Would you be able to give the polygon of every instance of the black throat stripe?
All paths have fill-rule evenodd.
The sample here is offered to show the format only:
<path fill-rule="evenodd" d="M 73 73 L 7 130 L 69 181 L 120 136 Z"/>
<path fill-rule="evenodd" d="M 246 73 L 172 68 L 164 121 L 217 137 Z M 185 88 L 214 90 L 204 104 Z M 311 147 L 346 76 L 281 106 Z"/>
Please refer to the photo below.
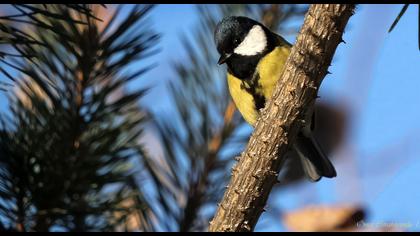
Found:
<path fill-rule="evenodd" d="M 259 83 L 259 75 L 257 74 L 248 80 L 242 80 L 241 87 L 241 89 L 243 89 L 253 97 L 254 105 L 257 111 L 265 107 L 266 98 L 265 98 L 263 94 L 259 93 L 257 90 L 258 87 L 260 92 L 261 90 L 261 86 Z"/>

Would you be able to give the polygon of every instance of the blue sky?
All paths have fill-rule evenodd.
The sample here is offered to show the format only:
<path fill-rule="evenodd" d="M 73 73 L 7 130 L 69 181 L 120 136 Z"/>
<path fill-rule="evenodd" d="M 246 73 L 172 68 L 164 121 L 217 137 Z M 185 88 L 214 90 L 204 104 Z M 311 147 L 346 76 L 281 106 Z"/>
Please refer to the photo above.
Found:
<path fill-rule="evenodd" d="M 366 222 L 378 223 L 389 221 L 400 223 L 410 222 L 413 226 L 410 230 L 420 231 L 420 210 L 419 206 L 420 190 L 417 186 L 420 178 L 420 145 L 418 145 L 420 127 L 418 122 L 420 118 L 420 52 L 417 45 L 417 6 L 411 5 L 392 33 L 388 34 L 387 30 L 401 9 L 401 5 L 359 5 L 355 14 L 349 22 L 344 37 L 346 44 L 339 45 L 330 70 L 332 74 L 326 77 L 320 90 L 321 100 L 340 105 L 346 105 L 351 111 L 350 131 L 346 143 L 337 153 L 338 157 L 335 162 L 338 174 L 337 178 L 316 183 L 305 183 L 276 192 L 270 197 L 270 203 L 290 210 L 314 203 L 350 203 L 363 205 L 367 208 L 369 217 Z M 163 113 L 170 112 L 170 100 L 161 94 L 165 93 L 164 81 L 172 77 L 170 62 L 184 57 L 180 36 L 195 27 L 198 18 L 194 5 L 158 5 L 150 16 L 151 23 L 162 36 L 159 46 L 162 52 L 149 59 L 152 63 L 157 62 L 158 66 L 146 74 L 140 83 L 150 85 L 154 87 L 140 103 L 150 106 L 153 111 Z M 279 222 L 269 223 L 272 219 L 263 214 L 256 230 L 271 231 L 286 230 Z M 0 93 L 0 110 L 5 111 L 7 104 L 4 93 Z M 292 43 L 295 36 L 291 35 L 286 38 Z M 299 19 L 293 24 L 301 24 L 304 19 Z"/>

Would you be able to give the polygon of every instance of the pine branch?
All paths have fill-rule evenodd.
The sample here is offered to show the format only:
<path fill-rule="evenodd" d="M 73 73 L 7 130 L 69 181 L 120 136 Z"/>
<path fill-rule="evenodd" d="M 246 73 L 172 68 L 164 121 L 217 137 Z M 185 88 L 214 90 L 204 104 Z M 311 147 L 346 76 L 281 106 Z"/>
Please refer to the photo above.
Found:
<path fill-rule="evenodd" d="M 81 14 L 75 18 L 86 23 L 82 25 L 48 16 L 57 15 L 67 18 L 74 13 L 67 6 L 48 5 L 48 15 L 38 19 L 52 28 L 37 26 L 28 28 L 26 33 L 42 44 L 24 44 L 17 48 L 22 57 L 21 61 L 13 61 L 14 68 L 20 72 L 16 96 L 11 98 L 11 119 L 1 119 L 0 140 L 0 218 L 6 220 L 9 227 L 21 231 L 49 231 L 53 226 L 68 231 L 111 231 L 123 221 L 126 214 L 134 210 L 145 211 L 150 209 L 147 200 L 143 198 L 143 189 L 133 187 L 132 180 L 135 169 L 131 162 L 134 157 L 142 157 L 143 153 L 139 151 L 142 147 L 138 142 L 143 130 L 142 124 L 147 120 L 144 114 L 137 106 L 138 99 L 144 95 L 145 89 L 124 90 L 127 83 L 139 78 L 149 67 L 137 67 L 135 71 L 128 67 L 150 55 L 157 39 L 158 35 L 143 24 L 145 16 L 150 10 L 152 6 L 136 5 L 121 21 L 107 24 L 101 32 L 96 16 Z M 150 230 L 150 217 L 144 217 L 138 227 L 142 230 Z M 134 198 L 138 200 L 137 206 L 125 206 L 121 203 Z M 34 55 L 29 59 L 28 54 Z"/>
<path fill-rule="evenodd" d="M 327 71 L 337 46 L 342 40 L 342 35 L 348 20 L 353 13 L 355 5 L 325 4 L 311 6 L 305 17 L 304 23 L 296 42 L 286 63 L 284 72 L 276 87 L 272 98 L 262 111 L 253 133 L 245 150 L 233 170 L 231 181 L 218 208 L 215 216 L 210 224 L 209 231 L 252 231 L 256 224 L 264 208 L 270 192 L 277 179 L 278 173 L 284 160 L 284 155 L 295 138 L 301 126 L 301 121 L 304 113 L 308 107 L 313 105 L 319 87 Z"/>
<path fill-rule="evenodd" d="M 2 33 L 0 37 L 0 46 L 6 46 L 4 50 L 0 50 L 0 67 L 2 63 L 12 68 L 16 65 L 4 62 L 10 57 L 16 57 L 29 58 L 34 55 L 28 54 L 22 54 L 22 47 L 28 47 L 32 45 L 45 45 L 39 40 L 29 35 L 19 28 L 24 25 L 26 28 L 31 27 L 39 27 L 50 31 L 49 33 L 60 35 L 66 34 L 66 32 L 56 30 L 49 20 L 53 20 L 65 22 L 68 24 L 88 25 L 87 19 L 94 19 L 100 22 L 102 20 L 95 16 L 91 9 L 91 6 L 84 4 L 63 4 L 59 5 L 49 4 L 11 4 L 10 6 L 18 13 L 6 15 L 0 15 L 0 32 Z M 14 80 L 5 69 L 1 68 L 0 72 L 13 81 Z M 74 13 L 73 15 L 69 14 L 61 14 L 57 9 L 65 9 Z M 10 50 L 19 52 L 17 54 L 9 53 Z M 81 19 L 79 19 L 73 16 L 78 13 Z M 101 7 L 106 7 L 102 3 Z"/>

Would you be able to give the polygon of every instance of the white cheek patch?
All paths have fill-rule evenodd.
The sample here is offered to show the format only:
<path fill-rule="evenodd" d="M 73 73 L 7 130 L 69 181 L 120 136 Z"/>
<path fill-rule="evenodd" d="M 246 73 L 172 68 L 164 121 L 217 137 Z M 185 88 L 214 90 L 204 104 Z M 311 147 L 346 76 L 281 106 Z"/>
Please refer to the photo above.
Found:
<path fill-rule="evenodd" d="M 267 43 L 266 35 L 264 31 L 261 26 L 257 25 L 255 25 L 248 33 L 242 42 L 234 49 L 234 53 L 245 56 L 252 56 L 262 52 L 266 47 Z"/>

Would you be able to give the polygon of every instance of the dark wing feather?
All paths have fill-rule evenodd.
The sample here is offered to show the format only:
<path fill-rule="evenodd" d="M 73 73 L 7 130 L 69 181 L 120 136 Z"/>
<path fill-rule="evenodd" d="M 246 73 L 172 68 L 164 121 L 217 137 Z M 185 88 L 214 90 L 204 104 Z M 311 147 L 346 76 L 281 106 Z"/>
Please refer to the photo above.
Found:
<path fill-rule="evenodd" d="M 326 177 L 331 178 L 336 176 L 336 172 L 334 167 L 330 161 L 321 149 L 315 139 L 311 137 L 307 137 L 300 133 L 297 138 L 294 147 L 295 150 L 299 156 L 302 162 L 304 170 L 308 177 L 313 181 L 318 181 L 322 176 Z"/>

